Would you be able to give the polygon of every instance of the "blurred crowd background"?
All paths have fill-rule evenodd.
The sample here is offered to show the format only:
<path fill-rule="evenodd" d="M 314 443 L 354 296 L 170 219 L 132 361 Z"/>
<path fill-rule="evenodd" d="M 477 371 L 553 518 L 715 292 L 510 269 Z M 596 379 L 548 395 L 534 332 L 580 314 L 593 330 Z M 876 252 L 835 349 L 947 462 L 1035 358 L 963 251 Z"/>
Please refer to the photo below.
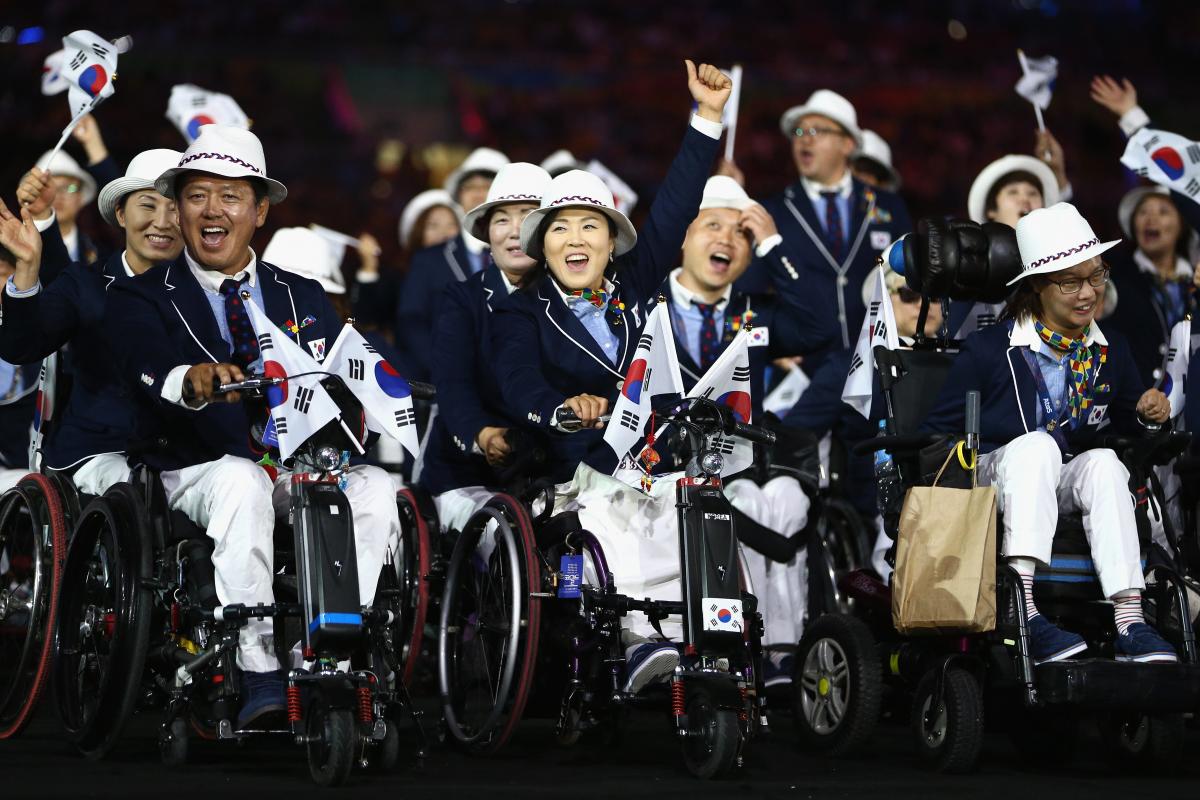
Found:
<path fill-rule="evenodd" d="M 820 86 L 835 89 L 855 102 L 862 123 L 890 142 L 913 218 L 928 214 L 965 214 L 967 188 L 980 168 L 1005 152 L 1032 152 L 1035 124 L 1032 107 L 1012 91 L 1020 73 L 1015 50 L 1059 58 L 1059 79 L 1045 123 L 1063 144 L 1077 203 L 1102 234 L 1116 234 L 1115 203 L 1132 179 L 1118 162 L 1124 143 L 1112 115 L 1088 100 L 1088 82 L 1097 72 L 1129 77 L 1156 126 L 1200 139 L 1200 88 L 1193 75 L 1200 58 L 1200 3 L 1127 0 L 937 0 L 916 3 L 857 0 L 834 2 L 725 1 L 571 2 L 564 0 L 381 0 L 354 4 L 321 0 L 255 0 L 237 3 L 128 0 L 110 4 L 42 0 L 0 4 L 0 128 L 5 146 L 0 189 L 9 199 L 22 173 L 55 141 L 69 117 L 63 96 L 43 97 L 38 90 L 42 61 L 72 29 L 88 28 L 106 37 L 132 36 L 133 48 L 120 59 L 116 93 L 95 113 L 109 148 L 120 164 L 149 146 L 184 148 L 183 138 L 164 116 L 172 84 L 190 83 L 232 95 L 246 111 L 266 148 L 269 172 L 289 187 L 288 201 L 273 210 L 255 245 L 262 248 L 275 228 L 316 222 L 352 234 L 369 231 L 383 243 L 385 266 L 398 261 L 397 218 L 411 196 L 441 179 L 476 145 L 494 146 L 516 160 L 540 161 L 559 147 L 604 162 L 642 196 L 634 221 L 644 214 L 687 122 L 688 102 L 682 59 L 744 65 L 744 83 L 736 155 L 752 195 L 767 196 L 796 178 L 787 140 L 778 133 L 779 114 Z M 83 228 L 102 242 L 115 235 L 91 209 L 80 218 Z"/>

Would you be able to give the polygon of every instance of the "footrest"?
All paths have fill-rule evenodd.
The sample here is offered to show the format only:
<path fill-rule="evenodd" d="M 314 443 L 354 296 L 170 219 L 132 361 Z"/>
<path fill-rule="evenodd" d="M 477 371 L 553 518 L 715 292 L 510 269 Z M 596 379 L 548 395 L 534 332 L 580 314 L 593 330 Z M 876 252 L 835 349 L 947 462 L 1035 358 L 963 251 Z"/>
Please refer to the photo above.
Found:
<path fill-rule="evenodd" d="M 1045 663 L 1035 667 L 1035 680 L 1040 697 L 1045 703 L 1066 704 L 1098 710 L 1124 710 L 1157 713 L 1193 711 L 1200 707 L 1200 666 L 1181 664 L 1144 664 L 1098 659 L 1085 659 Z"/>

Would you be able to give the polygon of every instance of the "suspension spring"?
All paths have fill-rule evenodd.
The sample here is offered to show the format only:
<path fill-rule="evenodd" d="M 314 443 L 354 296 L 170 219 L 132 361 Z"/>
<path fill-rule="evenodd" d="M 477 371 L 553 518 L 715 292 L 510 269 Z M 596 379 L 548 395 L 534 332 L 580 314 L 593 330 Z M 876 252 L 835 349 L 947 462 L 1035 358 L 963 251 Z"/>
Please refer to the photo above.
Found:
<path fill-rule="evenodd" d="M 677 718 L 682 717 L 685 713 L 685 689 L 683 680 L 675 676 L 671 682 L 671 698 L 673 715 Z"/>
<path fill-rule="evenodd" d="M 300 722 L 302 718 L 301 690 L 299 686 L 295 685 L 289 685 L 286 690 L 287 708 L 288 722 L 293 723 Z"/>
<path fill-rule="evenodd" d="M 360 722 L 370 725 L 373 721 L 373 707 L 370 686 L 361 686 L 357 688 L 358 706 L 358 710 Z"/>

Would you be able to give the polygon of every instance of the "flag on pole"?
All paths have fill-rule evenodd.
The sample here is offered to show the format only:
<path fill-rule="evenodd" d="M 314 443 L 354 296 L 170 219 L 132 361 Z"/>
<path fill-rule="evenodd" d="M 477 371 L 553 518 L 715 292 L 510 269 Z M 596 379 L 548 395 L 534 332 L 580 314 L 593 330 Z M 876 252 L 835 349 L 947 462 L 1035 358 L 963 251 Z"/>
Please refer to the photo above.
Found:
<path fill-rule="evenodd" d="M 736 420 L 745 423 L 752 422 L 752 387 L 748 348 L 755 346 L 753 330 L 742 328 L 723 352 L 688 393 L 686 397 L 705 397 L 728 407 Z M 734 474 L 748 468 L 754 461 L 753 444 L 741 438 L 719 434 L 711 442 L 711 446 L 723 456 L 722 477 Z"/>
<path fill-rule="evenodd" d="M 350 248 L 357 251 L 360 245 L 360 239 L 323 226 L 311 222 L 308 228 L 332 244 L 341 245 L 343 249 L 338 251 L 338 258 L 339 264 L 344 253 L 344 248 Z M 375 247 L 375 255 L 381 255 L 381 250 Z"/>
<path fill-rule="evenodd" d="M 682 395 L 684 391 L 667 303 L 659 302 L 652 309 L 637 344 L 633 359 L 626 373 L 603 438 L 622 461 L 644 437 L 652 415 L 652 399 L 657 396 L 671 394 Z"/>
<path fill-rule="evenodd" d="M 1186 377 L 1189 367 L 1191 352 L 1191 319 L 1185 319 L 1176 324 L 1171 330 L 1160 389 L 1167 397 L 1171 407 L 1171 417 L 1175 418 L 1181 415 L 1185 407 Z"/>
<path fill-rule="evenodd" d="M 173 85 L 169 100 L 166 116 L 177 128 L 185 138 L 189 144 L 197 138 L 201 125 L 214 124 L 250 129 L 250 121 L 236 101 L 227 94 L 209 91 L 191 84 Z"/>
<path fill-rule="evenodd" d="M 59 75 L 67 86 L 68 102 L 72 117 L 46 162 L 45 170 L 50 170 L 55 157 L 78 122 L 114 93 L 118 54 L 116 46 L 90 31 L 80 29 L 63 38 L 64 49 L 63 62 Z"/>
<path fill-rule="evenodd" d="M 955 340 L 961 341 L 974 332 L 992 326 L 997 322 L 1005 307 L 1005 303 L 991 303 L 975 302 L 958 330 L 954 335 Z"/>
<path fill-rule="evenodd" d="M 399 374 L 351 325 L 345 325 L 324 361 L 325 369 L 339 376 L 363 406 L 369 429 L 378 433 L 386 434 L 399 441 L 414 458 L 419 454 L 419 439 L 410 386 Z"/>
<path fill-rule="evenodd" d="M 722 119 L 726 132 L 726 138 L 724 156 L 727 161 L 734 161 L 734 148 L 738 118 L 743 71 L 741 64 L 735 64 L 727 73 L 731 79 L 732 83 L 731 93 L 723 111 Z"/>
<path fill-rule="evenodd" d="M 1058 70 L 1058 63 L 1055 57 L 1028 58 L 1022 50 L 1018 50 L 1018 58 L 1022 71 L 1022 75 L 1015 87 L 1017 93 L 1042 111 L 1047 109 L 1051 101 Z"/>
<path fill-rule="evenodd" d="M 62 75 L 62 69 L 64 64 L 65 50 L 58 50 L 46 57 L 43 65 L 41 83 L 41 91 L 44 96 L 51 96 L 62 93 L 68 89 L 68 83 Z"/>
<path fill-rule="evenodd" d="M 1173 133 L 1143 127 L 1130 138 L 1120 162 L 1139 175 L 1167 188 L 1185 195 L 1194 201 L 1200 202 L 1200 144 Z"/>
<path fill-rule="evenodd" d="M 244 292 L 244 303 L 257 336 L 265 378 L 280 378 L 297 376 L 267 389 L 265 394 L 270 410 L 270 417 L 263 438 L 265 444 L 277 446 L 282 459 L 288 459 L 299 446 L 328 423 L 340 416 L 339 407 L 320 383 L 323 370 L 294 340 L 272 322 L 250 297 Z"/>
<path fill-rule="evenodd" d="M 638 194 L 626 183 L 607 167 L 597 160 L 593 160 L 586 166 L 587 170 L 601 179 L 613 194 L 616 209 L 629 216 L 638 201 Z"/>
<path fill-rule="evenodd" d="M 842 394 L 842 401 L 850 405 L 864 417 L 869 419 L 873 394 L 874 348 L 880 344 L 891 350 L 900 347 L 894 312 L 886 285 L 884 271 L 881 265 L 876 271 L 877 279 L 872 298 L 857 341 Z"/>

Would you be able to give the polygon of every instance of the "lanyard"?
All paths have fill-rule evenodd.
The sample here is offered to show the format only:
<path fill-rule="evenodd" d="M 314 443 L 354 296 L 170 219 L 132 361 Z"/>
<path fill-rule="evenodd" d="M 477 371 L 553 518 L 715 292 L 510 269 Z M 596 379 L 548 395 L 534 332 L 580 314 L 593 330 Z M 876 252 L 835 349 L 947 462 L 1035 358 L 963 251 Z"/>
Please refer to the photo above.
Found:
<path fill-rule="evenodd" d="M 1053 437 L 1063 452 L 1067 452 L 1064 428 L 1068 429 L 1072 427 L 1069 417 L 1069 403 L 1064 403 L 1062 409 L 1056 413 L 1045 378 L 1042 373 L 1035 354 L 1027 348 L 1022 348 L 1022 354 L 1034 381 L 1038 396 L 1038 401 L 1043 413 L 1045 431 Z"/>

